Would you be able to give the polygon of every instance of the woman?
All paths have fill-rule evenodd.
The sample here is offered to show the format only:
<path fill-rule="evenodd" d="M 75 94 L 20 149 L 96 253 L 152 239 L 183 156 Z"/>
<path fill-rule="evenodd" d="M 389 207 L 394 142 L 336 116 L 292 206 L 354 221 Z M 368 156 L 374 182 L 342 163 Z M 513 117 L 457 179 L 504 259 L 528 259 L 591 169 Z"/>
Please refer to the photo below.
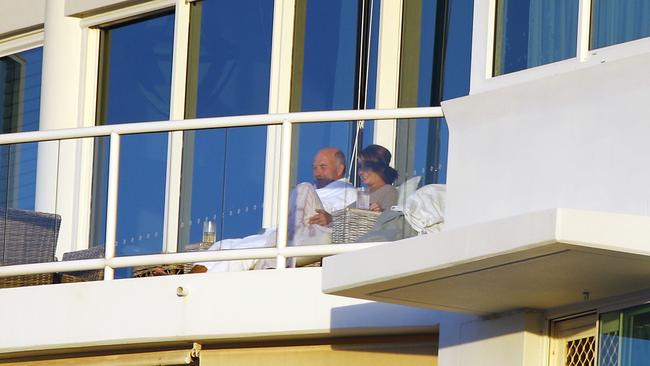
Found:
<path fill-rule="evenodd" d="M 385 147 L 378 145 L 369 145 L 360 152 L 358 156 L 358 165 L 359 175 L 362 181 L 368 188 L 370 192 L 370 210 L 377 211 L 383 211 L 397 204 L 398 200 L 398 190 L 391 184 L 397 179 L 398 175 L 396 170 L 389 166 L 391 158 L 391 154 Z"/>

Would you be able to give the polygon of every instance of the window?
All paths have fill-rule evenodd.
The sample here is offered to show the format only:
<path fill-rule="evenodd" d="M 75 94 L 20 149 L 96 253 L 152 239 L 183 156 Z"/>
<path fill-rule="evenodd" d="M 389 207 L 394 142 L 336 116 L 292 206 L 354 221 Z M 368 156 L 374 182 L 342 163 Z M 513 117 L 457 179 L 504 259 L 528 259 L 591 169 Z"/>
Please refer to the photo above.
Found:
<path fill-rule="evenodd" d="M 596 313 L 589 314 L 551 322 L 551 346 L 550 365 L 555 366 L 595 366 L 596 342 Z"/>
<path fill-rule="evenodd" d="M 186 97 L 186 118 L 209 117 L 268 113 L 273 13 L 274 3 L 267 0 L 253 0 L 227 1 L 206 0 L 192 3 L 190 22 L 190 48 Z M 179 248 L 183 249 L 187 244 L 201 242 L 202 222 L 208 219 L 216 221 L 218 239 L 242 237 L 253 234 L 260 230 L 262 223 L 267 126 L 231 128 L 185 132 L 184 137 L 180 218 L 179 227 Z"/>
<path fill-rule="evenodd" d="M 307 111 L 374 108 L 376 72 L 376 59 L 378 41 L 380 0 L 359 0 L 355 1 L 343 0 L 297 0 L 296 5 L 291 102 L 291 112 Z M 315 154 L 321 147 L 332 146 L 341 149 L 349 162 L 354 146 L 357 127 L 356 122 L 342 123 L 330 123 L 324 122 L 294 126 L 294 162 L 292 183 L 312 181 L 311 163 Z M 366 144 L 372 142 L 373 124 L 366 121 L 360 141 Z"/>
<path fill-rule="evenodd" d="M 43 49 L 40 47 L 0 58 L 0 105 L 1 133 L 9 133 L 39 130 L 41 81 Z M 37 143 L 16 144 L 0 146 L 0 208 L 16 208 L 33 210 L 35 205 L 36 177 L 36 167 L 38 147 Z"/>
<path fill-rule="evenodd" d="M 422 0 L 404 3 L 400 76 L 399 107 L 412 107 L 439 106 L 441 101 L 468 94 L 470 72 L 473 1 Z M 448 142 L 448 128 L 444 118 L 401 120 L 398 125 L 396 164 L 402 181 L 415 176 L 420 176 L 423 184 L 446 183 L 446 173 Z"/>
<path fill-rule="evenodd" d="M 593 0 L 591 18 L 592 16 L 590 47 L 592 49 L 604 47 L 637 39 L 650 36 L 650 3 L 646 0 Z"/>
<path fill-rule="evenodd" d="M 650 305 L 647 304 L 619 311 L 604 313 L 600 315 L 599 341 L 599 350 L 598 357 L 600 366 L 629 366 L 646 364 L 650 358 Z"/>
<path fill-rule="evenodd" d="M 101 51 L 99 91 L 96 121 L 97 125 L 160 120 L 169 120 L 173 37 L 174 29 L 174 14 L 168 12 L 105 28 L 101 32 Z M 165 132 L 123 136 L 121 142 L 119 190 L 117 221 L 117 255 L 125 255 L 159 253 L 162 249 L 168 135 Z M 103 244 L 105 238 L 108 161 L 108 138 L 97 138 L 95 142 L 95 149 L 91 222 L 91 245 Z"/>
<path fill-rule="evenodd" d="M 496 27 L 494 49 L 493 75 L 497 76 L 575 57 L 577 44 L 578 0 L 497 0 L 496 11 Z"/>

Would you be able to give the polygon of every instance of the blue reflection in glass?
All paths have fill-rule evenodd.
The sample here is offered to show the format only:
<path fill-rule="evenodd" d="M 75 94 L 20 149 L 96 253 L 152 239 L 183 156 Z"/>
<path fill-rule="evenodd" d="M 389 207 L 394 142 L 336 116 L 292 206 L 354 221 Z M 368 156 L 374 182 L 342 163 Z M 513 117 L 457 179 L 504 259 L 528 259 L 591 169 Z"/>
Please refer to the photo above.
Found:
<path fill-rule="evenodd" d="M 473 0 L 458 0 L 450 1 L 422 0 L 421 7 L 410 13 L 420 17 L 419 42 L 419 53 L 417 76 L 417 82 L 407 84 L 417 88 L 415 100 L 402 100 L 400 106 L 432 106 L 439 105 L 439 99 L 445 100 L 465 95 L 469 93 L 473 7 Z M 421 176 L 424 183 L 446 183 L 449 130 L 444 118 L 433 118 L 429 119 L 416 119 L 411 122 L 403 121 L 399 123 L 413 123 L 408 129 L 402 127 L 398 143 L 407 147 L 400 149 L 400 153 L 408 154 L 407 158 L 398 159 L 406 167 L 400 167 L 405 179 L 414 176 Z M 447 22 L 444 26 L 436 23 L 441 18 Z M 402 89 L 408 95 L 414 92 Z M 444 29 L 442 34 L 436 33 Z M 442 71 L 442 75 L 435 74 Z"/>
<path fill-rule="evenodd" d="M 42 65 L 43 49 L 40 47 L 0 58 L 0 115 L 2 119 L 1 133 L 9 133 L 39 130 Z M 36 172 L 38 143 L 24 143 L 0 146 L 0 207 L 16 208 L 33 210 L 35 206 Z"/>
<path fill-rule="evenodd" d="M 104 68 L 100 71 L 105 77 L 99 82 L 103 87 L 99 107 L 98 124 L 109 124 L 169 119 L 174 21 L 174 14 L 167 14 L 109 28 L 103 31 Z M 117 255 L 128 255 L 157 253 L 162 250 L 167 150 L 167 133 L 152 133 L 148 134 L 122 136 L 121 144 L 117 223 Z M 104 242 L 107 171 L 108 138 L 96 139 L 91 240 L 96 245 Z"/>
<path fill-rule="evenodd" d="M 371 10 L 370 41 L 370 53 L 368 63 L 366 98 L 366 109 L 374 109 L 376 105 L 376 90 L 377 68 L 379 37 L 379 25 L 381 6 L 381 0 L 371 0 L 370 3 Z M 374 143 L 374 121 L 366 121 L 364 125 L 362 146 L 364 147 Z"/>
<path fill-rule="evenodd" d="M 442 100 L 447 100 L 462 96 L 468 95 L 470 86 L 471 64 L 472 36 L 472 32 L 474 0 L 453 0 L 448 3 L 448 17 L 444 67 Z"/>
<path fill-rule="evenodd" d="M 300 102 L 300 111 L 354 109 L 358 107 L 357 97 L 358 85 L 357 65 L 359 54 L 359 21 L 360 2 L 347 0 L 312 0 L 306 2 L 304 45 Z M 342 123 L 313 123 L 296 126 L 293 132 L 298 139 L 298 162 L 294 183 L 313 180 L 311 167 L 313 157 L 320 148 L 331 146 L 341 149 L 349 160 L 352 147 L 356 124 L 340 122 Z"/>
<path fill-rule="evenodd" d="M 497 12 L 494 60 L 494 75 L 500 75 L 566 59 L 576 57 L 577 36 L 578 0 L 497 0 Z"/>
<path fill-rule="evenodd" d="M 590 49 L 599 48 L 630 41 L 650 36 L 650 1 L 644 0 L 593 0 L 592 7 L 592 21 Z"/>
<path fill-rule="evenodd" d="M 191 40 L 198 45 L 198 65 L 189 65 L 190 73 L 195 72 L 195 85 L 188 85 L 188 95 L 196 95 L 187 108 L 187 117 L 209 117 L 268 113 L 273 10 L 273 1 L 263 0 L 250 0 L 231 2 L 205 0 L 193 5 L 191 22 L 200 22 L 200 40 Z M 256 232 L 261 228 L 266 154 L 266 126 L 229 128 L 191 132 L 185 134 L 179 242 L 181 246 L 201 241 L 202 221 L 214 218 L 217 222 L 217 235 L 221 238 L 242 237 Z"/>

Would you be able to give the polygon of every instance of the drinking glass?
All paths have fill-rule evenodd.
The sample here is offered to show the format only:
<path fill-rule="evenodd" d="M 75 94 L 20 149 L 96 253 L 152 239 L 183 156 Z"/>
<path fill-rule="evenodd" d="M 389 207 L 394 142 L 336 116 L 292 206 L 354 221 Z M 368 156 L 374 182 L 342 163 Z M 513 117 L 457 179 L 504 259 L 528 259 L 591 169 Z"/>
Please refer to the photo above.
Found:
<path fill-rule="evenodd" d="M 205 220 L 203 223 L 203 232 L 201 246 L 203 248 L 209 248 L 216 240 L 216 222 L 213 220 Z"/>
<path fill-rule="evenodd" d="M 357 190 L 357 194 L 356 207 L 360 209 L 368 210 L 370 207 L 370 194 L 367 188 L 365 187 L 359 187 Z"/>

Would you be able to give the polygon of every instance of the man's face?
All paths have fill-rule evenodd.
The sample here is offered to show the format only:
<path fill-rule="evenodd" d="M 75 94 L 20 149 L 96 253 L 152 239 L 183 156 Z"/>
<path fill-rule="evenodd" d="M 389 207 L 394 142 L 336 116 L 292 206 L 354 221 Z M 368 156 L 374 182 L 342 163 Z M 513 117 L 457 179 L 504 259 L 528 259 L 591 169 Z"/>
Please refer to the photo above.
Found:
<path fill-rule="evenodd" d="M 342 166 L 336 162 L 334 155 L 334 151 L 324 150 L 318 152 L 313 161 L 312 170 L 313 168 L 313 174 L 317 188 L 321 188 L 332 182 L 341 178 L 342 176 Z"/>

